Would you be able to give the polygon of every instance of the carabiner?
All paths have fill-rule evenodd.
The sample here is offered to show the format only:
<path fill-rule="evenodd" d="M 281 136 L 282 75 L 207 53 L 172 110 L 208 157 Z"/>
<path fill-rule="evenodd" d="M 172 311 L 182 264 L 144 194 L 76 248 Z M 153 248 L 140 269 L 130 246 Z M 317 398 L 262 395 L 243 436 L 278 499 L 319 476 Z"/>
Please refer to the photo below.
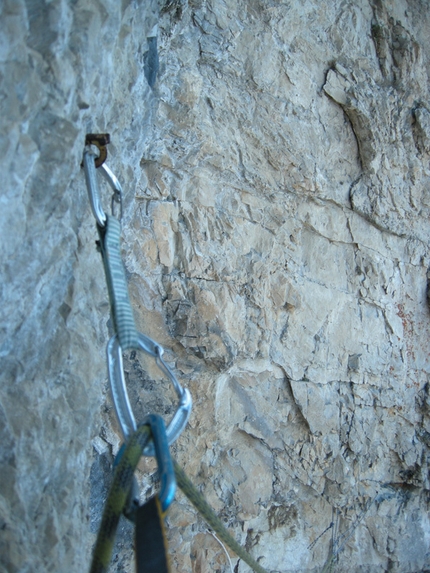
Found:
<path fill-rule="evenodd" d="M 174 469 L 169 447 L 165 424 L 163 419 L 160 415 L 154 414 L 150 414 L 143 420 L 142 424 L 150 426 L 154 444 L 160 482 L 160 489 L 158 496 L 163 513 L 165 513 L 173 501 L 175 496 L 176 488 L 176 482 Z"/>
<path fill-rule="evenodd" d="M 91 145 L 86 145 L 83 154 L 83 163 L 89 199 L 93 214 L 99 226 L 104 227 L 106 223 L 106 215 L 103 209 L 101 201 L 97 177 L 95 161 L 98 157 L 91 147 Z M 112 212 L 114 216 L 114 208 L 116 202 L 120 205 L 120 211 L 119 220 L 121 220 L 122 214 L 122 188 L 117 178 L 106 164 L 102 163 L 99 168 L 102 174 L 109 184 L 113 191 L 111 204 Z"/>
<path fill-rule="evenodd" d="M 122 351 L 117 335 L 114 335 L 107 344 L 107 351 L 108 373 L 114 405 L 119 423 L 125 440 L 137 429 L 135 418 L 129 400 L 126 385 L 123 366 Z M 191 412 L 192 400 L 190 392 L 182 387 L 174 374 L 162 358 L 164 351 L 161 345 L 141 333 L 138 333 L 138 345 L 140 349 L 154 358 L 158 366 L 171 381 L 179 399 L 178 407 L 166 430 L 168 444 L 171 445 L 179 436 L 185 427 Z M 155 449 L 152 440 L 143 451 L 144 456 L 155 456 Z"/>
<path fill-rule="evenodd" d="M 165 424 L 163 418 L 157 414 L 150 414 L 144 418 L 142 425 L 150 425 L 152 437 L 155 447 L 155 454 L 160 482 L 160 489 L 158 496 L 163 513 L 165 513 L 174 499 L 176 490 L 176 482 L 174 469 L 172 459 L 170 453 Z M 134 520 L 134 515 L 139 505 L 139 493 L 136 478 L 134 477 L 126 506 L 124 509 L 124 515 L 133 522 Z M 120 462 L 127 445 L 123 443 L 114 461 L 114 468 Z"/>

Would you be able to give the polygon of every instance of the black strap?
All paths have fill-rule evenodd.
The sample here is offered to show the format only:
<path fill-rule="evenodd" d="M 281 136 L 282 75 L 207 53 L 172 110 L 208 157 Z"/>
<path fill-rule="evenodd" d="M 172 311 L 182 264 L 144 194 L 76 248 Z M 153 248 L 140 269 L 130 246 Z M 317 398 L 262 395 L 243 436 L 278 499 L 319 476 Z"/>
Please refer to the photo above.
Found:
<path fill-rule="evenodd" d="M 136 573 L 170 573 L 170 568 L 168 559 L 167 544 L 164 529 L 164 520 L 159 500 L 156 495 L 146 503 L 137 509 L 135 519 L 135 539 L 136 561 Z"/>

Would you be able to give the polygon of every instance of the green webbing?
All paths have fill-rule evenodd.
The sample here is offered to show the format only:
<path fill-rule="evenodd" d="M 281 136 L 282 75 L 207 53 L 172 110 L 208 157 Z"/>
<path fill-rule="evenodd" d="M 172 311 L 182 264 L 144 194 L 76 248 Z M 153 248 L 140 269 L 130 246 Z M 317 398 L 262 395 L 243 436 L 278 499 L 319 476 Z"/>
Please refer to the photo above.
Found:
<path fill-rule="evenodd" d="M 125 273 L 120 251 L 120 236 L 121 228 L 120 223 L 114 216 L 107 216 L 105 227 L 97 226 L 100 238 L 100 245 L 104 266 L 112 314 L 115 330 L 118 336 L 119 344 L 123 350 L 138 348 L 138 336 L 133 314 L 132 308 L 130 303 Z"/>
<path fill-rule="evenodd" d="M 142 454 L 142 450 L 149 441 L 151 433 L 149 426 L 144 425 L 139 427 L 129 440 L 116 468 L 112 485 L 108 495 L 93 555 L 93 559 L 90 573 L 106 573 L 109 566 L 114 542 L 116 529 L 130 490 L 135 469 Z M 227 530 L 222 522 L 200 493 L 194 486 L 180 466 L 173 460 L 175 474 L 178 485 L 183 492 L 205 520 L 225 544 L 251 567 L 257 573 L 267 573 L 236 541 Z"/>

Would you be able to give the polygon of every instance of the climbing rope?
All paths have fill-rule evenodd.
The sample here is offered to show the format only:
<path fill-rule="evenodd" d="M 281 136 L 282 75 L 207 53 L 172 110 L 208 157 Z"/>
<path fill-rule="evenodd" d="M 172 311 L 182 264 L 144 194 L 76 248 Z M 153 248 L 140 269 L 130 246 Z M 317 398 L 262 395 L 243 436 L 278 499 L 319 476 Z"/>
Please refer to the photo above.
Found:
<path fill-rule="evenodd" d="M 113 482 L 107 498 L 94 550 L 90 573 L 103 573 L 107 571 L 111 558 L 117 526 L 122 512 L 135 523 L 137 573 L 166 573 L 170 572 L 164 532 L 164 518 L 175 494 L 176 483 L 212 529 L 226 545 L 258 573 L 267 573 L 234 539 L 201 494 L 193 485 L 181 467 L 170 456 L 169 446 L 180 434 L 186 425 L 192 406 L 191 396 L 188 390 L 182 388 L 172 371 L 163 359 L 163 347 L 136 329 L 120 252 L 120 220 L 115 215 L 115 206 L 119 203 L 121 219 L 122 209 L 122 187 L 106 164 L 107 152 L 106 146 L 110 140 L 109 134 L 87 134 L 83 158 L 83 164 L 91 207 L 96 220 L 100 240 L 98 244 L 103 261 L 115 333 L 107 343 L 107 361 L 109 378 L 114 405 L 125 442 L 116 458 Z M 137 427 L 127 392 L 122 359 L 122 351 L 137 348 L 153 357 L 161 370 L 171 381 L 179 400 L 175 414 L 166 428 L 161 417 L 154 414 L 147 416 L 142 424 Z M 156 456 L 161 483 L 160 493 L 140 507 L 134 473 L 137 465 L 142 455 Z M 113 190 L 111 215 L 105 215 L 100 198 L 96 169 L 99 169 Z"/>
<path fill-rule="evenodd" d="M 116 467 L 112 485 L 108 495 L 93 555 L 93 560 L 90 573 L 103 573 L 107 571 L 110 562 L 116 531 L 121 514 L 125 509 L 135 470 L 143 451 L 151 436 L 151 427 L 142 424 L 136 431 L 129 440 Z M 192 483 L 184 471 L 177 462 L 173 460 L 174 472 L 177 483 L 180 488 L 207 523 L 219 537 L 236 555 L 242 559 L 257 573 L 267 573 L 265 569 L 254 560 L 231 535 L 202 495 Z"/>
<path fill-rule="evenodd" d="M 267 571 L 257 562 L 251 556 L 231 535 L 202 495 L 195 487 L 178 463 L 174 461 L 174 466 L 175 474 L 178 485 L 190 501 L 212 529 L 217 533 L 220 538 L 236 555 L 242 559 L 257 573 L 267 573 Z"/>
<path fill-rule="evenodd" d="M 150 437 L 150 428 L 147 426 L 142 426 L 132 436 L 122 457 L 119 461 L 116 467 L 112 484 L 105 505 L 96 543 L 93 552 L 93 558 L 90 573 L 102 573 L 108 570 L 111 558 L 116 532 L 120 517 L 126 505 L 127 498 L 130 491 L 135 469 L 142 455 L 142 451 L 149 441 Z"/>

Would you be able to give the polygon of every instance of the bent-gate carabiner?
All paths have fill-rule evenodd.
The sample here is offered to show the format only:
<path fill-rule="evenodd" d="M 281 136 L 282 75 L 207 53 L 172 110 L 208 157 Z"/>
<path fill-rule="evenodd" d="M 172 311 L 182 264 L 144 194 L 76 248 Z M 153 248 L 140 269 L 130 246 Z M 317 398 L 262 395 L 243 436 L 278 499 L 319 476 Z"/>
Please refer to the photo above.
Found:
<path fill-rule="evenodd" d="M 125 440 L 137 429 L 135 418 L 129 400 L 126 385 L 123 366 L 122 351 L 117 335 L 115 335 L 108 341 L 107 350 L 108 373 L 114 405 L 119 423 Z M 184 429 L 190 415 L 192 404 L 192 400 L 190 392 L 182 387 L 174 374 L 161 357 L 164 351 L 162 346 L 143 334 L 138 332 L 138 344 L 140 349 L 156 359 L 157 365 L 165 373 L 172 383 L 179 399 L 177 409 L 173 417 L 167 426 L 166 431 L 169 446 L 177 439 Z M 155 456 L 155 449 L 152 440 L 143 451 L 145 456 Z"/>

